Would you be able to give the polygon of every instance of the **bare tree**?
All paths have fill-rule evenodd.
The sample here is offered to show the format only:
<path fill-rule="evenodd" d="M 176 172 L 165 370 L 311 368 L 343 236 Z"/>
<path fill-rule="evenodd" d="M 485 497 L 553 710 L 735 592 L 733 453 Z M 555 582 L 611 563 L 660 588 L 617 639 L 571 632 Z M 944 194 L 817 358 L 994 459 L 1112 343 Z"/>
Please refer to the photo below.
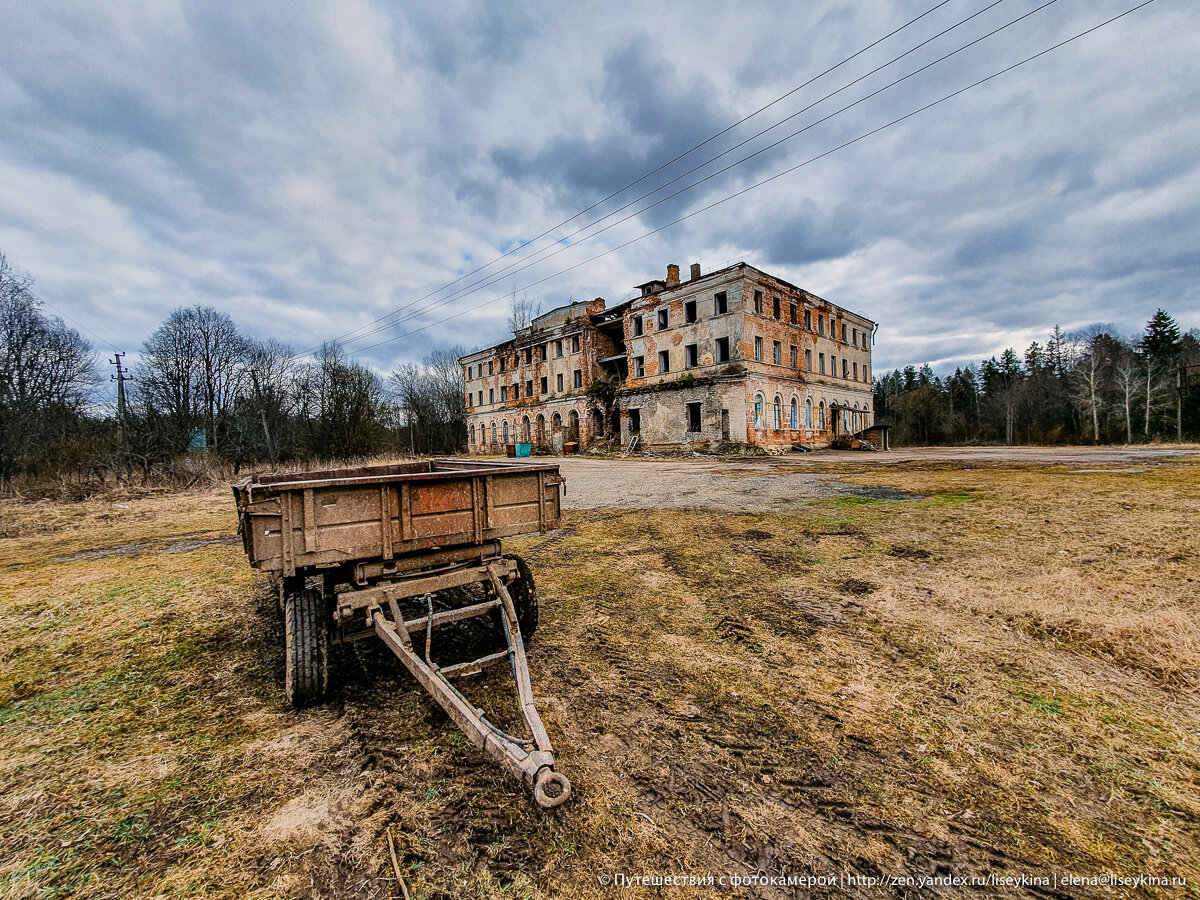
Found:
<path fill-rule="evenodd" d="M 207 306 L 197 306 L 184 311 L 191 319 L 191 328 L 195 343 L 194 347 L 200 392 L 199 398 L 209 447 L 218 451 L 222 439 L 220 426 L 229 414 L 244 382 L 247 358 L 252 345 L 241 335 L 229 315 Z"/>
<path fill-rule="evenodd" d="M 224 445 L 225 455 L 233 459 L 236 472 L 244 461 L 267 460 L 274 463 L 294 451 L 292 420 L 294 392 L 295 359 L 291 348 L 272 339 L 261 341 L 247 341 L 242 367 L 241 387 L 235 402 Z"/>
<path fill-rule="evenodd" d="M 318 351 L 315 361 L 304 368 L 298 380 L 300 411 L 306 419 L 308 448 L 313 455 L 323 458 L 344 459 L 375 454 L 384 449 L 393 412 L 380 377 L 366 367 L 348 360 L 338 344 L 327 343 Z"/>
<path fill-rule="evenodd" d="M 515 335 L 529 327 L 533 320 L 541 314 L 541 305 L 530 300 L 526 291 L 518 295 L 513 293 L 510 303 L 510 313 L 508 321 L 509 330 Z"/>
<path fill-rule="evenodd" d="M 1113 382 L 1123 414 L 1126 436 L 1126 443 L 1132 443 L 1132 411 L 1134 398 L 1141 393 L 1143 378 L 1141 363 L 1136 353 L 1129 347 L 1120 347 L 1112 368 Z"/>
<path fill-rule="evenodd" d="M 462 368 L 458 361 L 465 351 L 460 346 L 446 350 L 435 350 L 419 364 L 409 363 L 399 366 L 390 377 L 391 390 L 408 429 L 410 450 L 414 453 L 423 452 L 455 451 L 461 448 L 465 432 L 466 402 Z"/>
<path fill-rule="evenodd" d="M 9 487 L 14 476 L 52 462 L 83 418 L 97 380 L 96 357 L 89 343 L 59 319 L 46 316 L 32 290 L 32 278 L 13 269 L 4 255 L 0 254 L 0 381 L 0 482 Z"/>
<path fill-rule="evenodd" d="M 1096 333 L 1086 339 L 1079 353 L 1072 370 L 1075 398 L 1088 413 L 1092 423 L 1092 438 L 1094 443 L 1100 443 L 1100 413 L 1103 406 L 1103 397 L 1109 359 L 1106 351 L 1105 334 Z"/>

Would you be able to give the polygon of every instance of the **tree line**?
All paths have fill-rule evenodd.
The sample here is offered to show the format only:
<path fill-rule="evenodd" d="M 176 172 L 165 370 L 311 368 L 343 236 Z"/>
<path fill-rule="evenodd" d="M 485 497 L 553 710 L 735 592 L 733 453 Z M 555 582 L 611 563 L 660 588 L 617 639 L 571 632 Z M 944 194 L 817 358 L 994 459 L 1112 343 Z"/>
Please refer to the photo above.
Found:
<path fill-rule="evenodd" d="M 207 306 L 182 307 L 171 312 L 148 338 L 119 388 L 117 405 L 101 402 L 99 386 L 106 381 L 104 361 L 85 338 L 45 310 L 28 275 L 16 270 L 0 252 L 0 340 L 5 363 L 0 379 L 0 490 L 11 491 L 18 483 L 47 478 L 89 481 L 167 473 L 182 459 L 206 458 L 230 464 L 235 473 L 244 466 L 343 460 L 397 452 L 430 454 L 459 452 L 465 444 L 465 404 L 458 348 L 436 351 L 420 363 L 402 364 L 386 378 L 350 359 L 338 344 L 329 342 L 308 358 L 277 340 L 254 338 L 240 331 L 230 316 Z"/>
<path fill-rule="evenodd" d="M 993 442 L 1009 444 L 1118 443 L 1200 437 L 1200 368 L 1190 369 L 1190 386 L 1180 367 L 1200 366 L 1200 329 L 1183 334 L 1174 317 L 1159 308 L 1139 335 L 1125 337 L 1111 326 L 1098 325 L 1066 335 L 1057 325 L 1044 343 L 1032 342 L 1022 356 L 1011 348 L 978 364 L 956 369 L 953 375 L 938 378 L 929 366 L 908 367 L 877 378 L 874 389 L 877 422 L 891 425 L 891 439 L 898 444 L 927 444 Z"/>

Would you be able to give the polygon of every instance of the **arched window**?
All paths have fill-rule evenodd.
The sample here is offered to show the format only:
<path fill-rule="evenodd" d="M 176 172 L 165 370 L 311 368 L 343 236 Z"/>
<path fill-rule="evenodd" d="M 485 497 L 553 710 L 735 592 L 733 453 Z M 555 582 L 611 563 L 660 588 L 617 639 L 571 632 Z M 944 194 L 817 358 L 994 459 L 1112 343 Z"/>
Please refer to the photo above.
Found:
<path fill-rule="evenodd" d="M 579 441 L 579 417 L 577 411 L 573 409 L 568 412 L 568 441 Z"/>
<path fill-rule="evenodd" d="M 811 398 L 806 398 L 805 405 L 805 428 L 811 430 L 812 428 L 812 407 Z"/>
<path fill-rule="evenodd" d="M 849 430 L 850 420 L 850 416 L 848 408 L 843 408 L 842 415 L 842 425 L 844 430 Z"/>
<path fill-rule="evenodd" d="M 471 424 L 469 431 L 469 442 L 471 445 L 475 445 L 475 424 Z"/>
<path fill-rule="evenodd" d="M 773 404 L 773 428 L 778 431 L 782 429 L 782 403 L 781 398 L 778 394 L 774 397 Z"/>
<path fill-rule="evenodd" d="M 522 418 L 521 429 L 521 442 L 525 443 L 529 443 L 531 439 L 531 422 L 528 416 Z"/>
<path fill-rule="evenodd" d="M 509 425 L 506 419 L 502 423 L 502 429 L 503 443 L 509 443 Z"/>
<path fill-rule="evenodd" d="M 790 405 L 789 428 L 792 430 L 797 430 L 798 426 L 798 422 L 797 418 L 798 408 L 797 400 L 794 396 L 791 400 Z"/>
<path fill-rule="evenodd" d="M 764 408 L 764 396 L 760 393 L 754 397 L 754 427 L 761 430 L 764 426 L 763 422 Z"/>
<path fill-rule="evenodd" d="M 818 430 L 825 430 L 825 404 L 823 400 L 819 402 L 818 413 Z"/>
<path fill-rule="evenodd" d="M 491 424 L 491 443 L 495 444 L 497 440 L 497 426 L 495 421 L 493 420 Z"/>
<path fill-rule="evenodd" d="M 545 443 L 545 416 L 539 413 L 536 419 L 536 440 L 539 445 Z"/>
<path fill-rule="evenodd" d="M 562 421 L 560 413 L 555 412 L 552 417 L 552 433 L 558 433 L 562 428 Z"/>

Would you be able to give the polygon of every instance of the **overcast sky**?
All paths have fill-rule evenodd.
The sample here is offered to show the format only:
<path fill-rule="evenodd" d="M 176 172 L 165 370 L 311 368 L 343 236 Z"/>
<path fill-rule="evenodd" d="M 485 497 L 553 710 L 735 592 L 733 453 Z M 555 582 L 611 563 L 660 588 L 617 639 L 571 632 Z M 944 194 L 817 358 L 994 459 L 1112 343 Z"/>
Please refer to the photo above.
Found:
<path fill-rule="evenodd" d="M 673 262 L 712 269 L 742 259 L 879 322 L 875 369 L 929 362 L 940 372 L 1043 337 L 1056 322 L 1069 330 L 1102 321 L 1134 334 L 1160 305 L 1188 328 L 1200 325 L 1200 36 L 1192 0 L 1161 0 L 995 80 L 652 236 L 533 286 L 529 285 L 863 134 L 1121 12 L 1138 0 L 1060 0 L 1012 27 L 666 203 L 580 243 L 589 230 L 553 247 L 564 251 L 527 269 L 517 253 L 486 272 L 517 262 L 496 284 L 456 299 L 419 299 L 603 198 L 928 10 L 937 0 L 783 3 L 561 4 L 330 2 L 65 3 L 0 0 L 0 251 L 35 278 L 42 298 L 83 327 L 101 352 L 131 353 L 177 305 L 212 304 L 255 336 L 274 336 L 302 351 L 404 306 L 408 320 L 357 344 L 359 358 L 383 372 L 438 347 L 487 345 L 504 338 L 509 292 L 524 293 L 544 308 L 599 295 L 614 303 Z M 818 100 L 817 106 L 674 185 L 669 192 L 813 122 L 1038 6 L 1042 0 L 1007 0 L 830 99 L 821 98 L 993 2 L 950 0 L 920 21 L 555 234 L 560 237 Z"/>

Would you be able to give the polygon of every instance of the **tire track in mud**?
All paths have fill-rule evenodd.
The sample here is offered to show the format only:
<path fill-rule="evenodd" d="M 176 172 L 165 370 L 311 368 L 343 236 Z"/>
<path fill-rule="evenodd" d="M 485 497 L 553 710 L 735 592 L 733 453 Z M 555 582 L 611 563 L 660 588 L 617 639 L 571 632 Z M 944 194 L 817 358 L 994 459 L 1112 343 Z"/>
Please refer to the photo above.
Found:
<path fill-rule="evenodd" d="M 450 719 L 385 648 L 358 644 L 346 649 L 341 658 L 340 714 L 350 736 L 347 751 L 359 776 L 365 810 L 347 841 L 347 856 L 353 857 L 352 846 L 378 848 L 364 875 L 374 875 L 369 884 L 386 887 L 388 892 L 348 894 L 355 897 L 399 896 L 386 854 L 387 831 L 392 827 L 400 864 L 411 888 L 418 878 L 427 897 L 451 899 L 460 896 L 461 868 L 477 873 L 485 869 L 500 888 L 543 867 L 544 849 L 523 820 L 535 809 L 526 790 L 468 742 Z M 504 685 L 490 683 L 491 676 L 484 675 L 485 683 L 466 690 L 468 697 L 485 693 L 489 698 L 502 694 Z M 497 682 L 507 679 L 506 671 L 498 673 Z M 498 705 L 485 703 L 490 712 Z"/>
<path fill-rule="evenodd" d="M 715 869 L 712 853 L 734 871 L 782 876 L 849 872 L 876 877 L 885 875 L 938 876 L 994 871 L 1035 872 L 1042 868 L 1034 861 L 1015 858 L 990 845 L 985 832 L 961 823 L 946 840 L 879 817 L 857 794 L 856 773 L 878 773 L 889 765 L 886 755 L 866 739 L 847 733 L 837 713 L 817 708 L 808 711 L 837 736 L 842 763 L 833 771 L 822 771 L 819 758 L 763 740 L 738 727 L 736 709 L 693 709 L 687 716 L 671 715 L 679 724 L 669 736 L 656 728 L 639 743 L 654 763 L 631 775 L 644 801 L 639 810 L 681 845 L 705 849 L 708 871 Z M 765 653 L 754 627 L 803 641 L 831 627 L 841 628 L 869 615 L 862 602 L 846 597 L 817 598 L 790 592 L 771 599 L 753 590 L 742 600 L 755 599 L 750 612 L 732 596 L 708 604 L 714 619 L 713 629 L 723 640 L 762 657 Z M 601 638 L 592 645 L 626 687 L 623 697 L 630 720 L 661 721 L 666 704 L 655 693 L 663 678 L 631 663 L 619 644 Z M 636 525 L 637 545 L 645 543 L 660 557 L 669 573 L 703 596 L 705 587 L 657 524 L 647 519 Z M 916 896 L 916 890 L 895 886 L 869 893 L 840 885 L 829 890 L 781 887 L 760 888 L 756 897 L 839 896 Z M 757 822 L 788 823 L 768 833 Z M 766 533 L 745 533 L 757 543 L 774 537 Z M 865 846 L 875 846 L 874 860 L 855 850 Z M 1027 896 L 1047 896 L 1032 886 Z M 656 711 L 638 712 L 637 706 L 652 706 Z"/>

